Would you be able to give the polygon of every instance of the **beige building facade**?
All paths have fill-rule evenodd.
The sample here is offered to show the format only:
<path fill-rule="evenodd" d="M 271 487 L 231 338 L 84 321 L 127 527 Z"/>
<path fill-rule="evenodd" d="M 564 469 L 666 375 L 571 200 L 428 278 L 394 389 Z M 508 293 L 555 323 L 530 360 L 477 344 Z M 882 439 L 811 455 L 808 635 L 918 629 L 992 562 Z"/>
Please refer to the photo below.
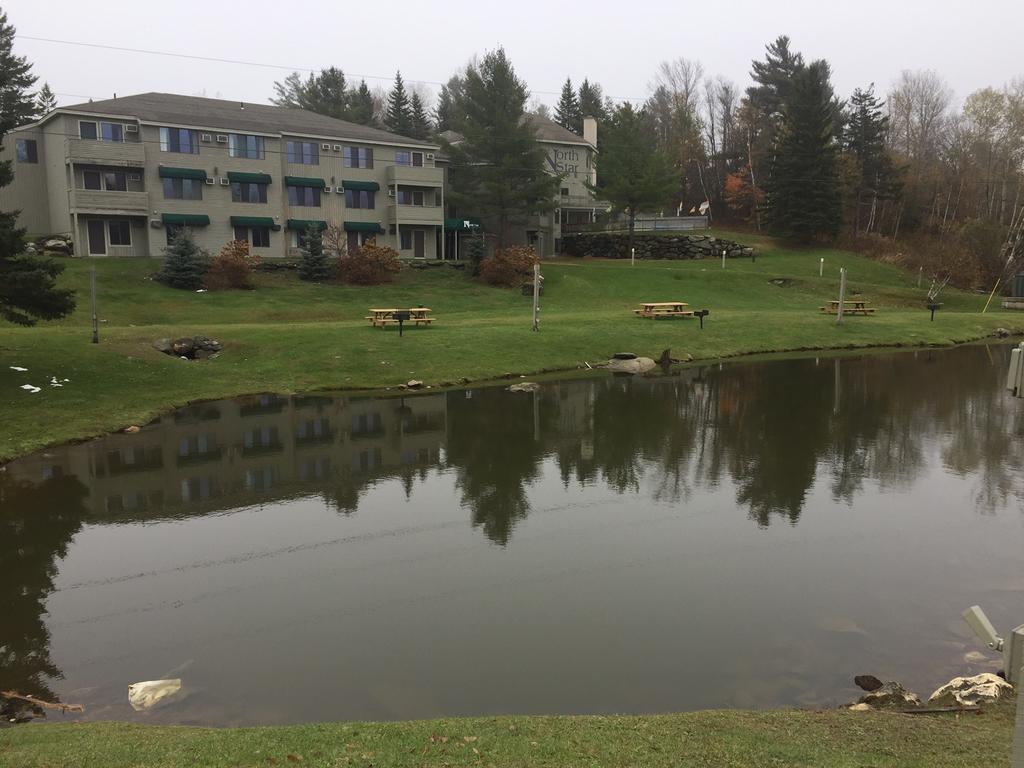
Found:
<path fill-rule="evenodd" d="M 168 94 L 150 93 L 58 108 L 36 123 L 9 132 L 2 154 L 13 161 L 14 181 L 0 192 L 0 210 L 20 209 L 19 223 L 32 235 L 71 234 L 77 256 L 160 256 L 177 228 L 190 227 L 199 245 L 215 255 L 231 239 L 246 239 L 254 253 L 264 257 L 297 257 L 301 240 L 309 226 L 342 228 L 349 249 L 372 239 L 397 249 L 403 258 L 433 259 L 445 257 L 443 169 L 435 166 L 436 145 L 297 109 Z"/>

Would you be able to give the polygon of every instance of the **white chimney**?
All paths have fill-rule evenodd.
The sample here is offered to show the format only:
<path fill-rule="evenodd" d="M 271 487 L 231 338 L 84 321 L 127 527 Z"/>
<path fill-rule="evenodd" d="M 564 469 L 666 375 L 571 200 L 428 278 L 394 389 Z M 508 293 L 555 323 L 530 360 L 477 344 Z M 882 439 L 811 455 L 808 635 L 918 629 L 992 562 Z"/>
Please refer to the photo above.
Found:
<path fill-rule="evenodd" d="M 588 116 L 583 118 L 583 137 L 585 141 L 596 147 L 597 143 L 597 120 L 593 117 Z"/>

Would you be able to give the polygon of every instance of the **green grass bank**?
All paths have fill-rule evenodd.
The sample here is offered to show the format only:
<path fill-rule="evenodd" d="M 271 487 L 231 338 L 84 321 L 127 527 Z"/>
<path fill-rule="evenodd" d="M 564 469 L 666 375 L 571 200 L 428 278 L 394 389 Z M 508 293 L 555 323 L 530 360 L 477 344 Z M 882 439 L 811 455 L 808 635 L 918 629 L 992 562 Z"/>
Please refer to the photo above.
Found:
<path fill-rule="evenodd" d="M 540 334 L 531 332 L 531 300 L 516 290 L 490 288 L 471 279 L 464 271 L 442 268 L 404 271 L 394 284 L 368 288 L 301 283 L 293 272 L 260 273 L 255 292 L 192 293 L 169 289 L 149 279 L 157 264 L 150 260 L 69 260 L 61 282 L 78 289 L 78 308 L 70 318 L 29 328 L 0 325 L 0 406 L 6 418 L 0 438 L 0 461 L 63 441 L 85 438 L 148 421 L 163 410 L 192 401 L 266 391 L 290 393 L 321 389 L 371 389 L 399 385 L 414 377 L 433 386 L 466 378 L 475 381 L 517 373 L 569 370 L 604 360 L 616 350 L 656 356 L 664 348 L 701 360 L 779 351 L 911 345 L 946 345 L 990 336 L 997 327 L 1024 330 L 1024 315 L 1000 310 L 997 300 L 987 314 L 980 313 L 987 297 L 946 289 L 943 308 L 932 323 L 923 305 L 927 286 L 917 287 L 917 275 L 846 252 L 831 250 L 792 250 L 746 236 L 760 249 L 756 262 L 731 260 L 723 270 L 719 261 L 648 262 L 568 260 L 546 263 Z M 362 318 L 372 306 L 431 306 L 437 319 L 435 327 L 408 330 L 400 340 L 396 329 L 378 330 Z M 153 340 L 199 333 L 219 339 L 226 347 L 218 359 L 187 363 L 152 349 Z M 876 317 L 850 317 L 841 327 L 817 308 L 838 295 L 838 268 L 849 269 L 849 291 L 861 293 L 879 311 Z M 638 301 L 681 300 L 712 312 L 701 332 L 696 320 L 640 320 L 631 314 Z M 94 263 L 97 268 L 101 343 L 90 344 L 89 272 Z M 58 389 L 47 384 L 53 376 L 70 381 Z M 20 389 L 23 383 L 43 387 L 37 395 Z M 820 256 L 825 258 L 825 276 L 818 277 Z"/>
<path fill-rule="evenodd" d="M 24 768 L 179 768 L 183 766 L 230 768 L 279 765 L 338 766 L 522 766 L 557 768 L 583 766 L 823 766 L 847 768 L 946 767 L 1010 764 L 1013 704 L 1005 704 L 978 715 L 907 715 L 838 711 L 710 711 L 658 716 L 568 717 L 495 717 L 385 723 L 320 724 L 262 728 L 214 729 L 99 723 L 28 726 L 0 730 L 0 766 Z"/>

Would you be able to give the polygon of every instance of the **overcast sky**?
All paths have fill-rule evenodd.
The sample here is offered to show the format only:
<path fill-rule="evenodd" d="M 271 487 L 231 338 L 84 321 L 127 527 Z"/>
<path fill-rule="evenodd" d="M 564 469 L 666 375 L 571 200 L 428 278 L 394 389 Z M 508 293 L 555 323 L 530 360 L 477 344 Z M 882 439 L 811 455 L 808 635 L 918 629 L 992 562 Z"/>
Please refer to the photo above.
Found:
<path fill-rule="evenodd" d="M 832 63 L 836 91 L 845 98 L 854 87 L 874 82 L 883 94 L 902 69 L 935 69 L 947 79 L 959 101 L 975 89 L 1024 76 L 1024 0 L 974 0 L 967 2 L 904 0 L 863 0 L 841 4 L 828 0 L 745 0 L 741 2 L 575 3 L 529 0 L 493 4 L 480 0 L 352 2 L 281 2 L 105 0 L 101 3 L 61 0 L 18 0 L 1 4 L 20 35 L 239 60 L 283 68 L 199 61 L 18 38 L 14 49 L 29 58 L 40 81 L 48 81 L 62 105 L 152 90 L 263 102 L 273 94 L 272 83 L 296 68 L 341 67 L 349 77 L 366 77 L 369 86 L 387 85 L 397 67 L 408 80 L 423 81 L 432 92 L 472 55 L 502 45 L 536 99 L 553 105 L 564 78 L 597 80 L 613 98 L 642 101 L 659 62 L 681 56 L 700 61 L 708 74 L 721 74 L 746 87 L 751 58 L 762 58 L 765 43 L 786 33 L 806 59 L 825 57 Z"/>

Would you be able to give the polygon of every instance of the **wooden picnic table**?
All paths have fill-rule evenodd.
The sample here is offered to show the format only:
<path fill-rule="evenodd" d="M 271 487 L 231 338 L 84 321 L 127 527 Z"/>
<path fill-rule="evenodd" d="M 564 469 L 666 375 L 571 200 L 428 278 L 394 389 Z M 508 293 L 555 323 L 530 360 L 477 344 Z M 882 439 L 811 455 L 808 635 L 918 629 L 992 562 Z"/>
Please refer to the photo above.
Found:
<path fill-rule="evenodd" d="M 867 316 L 874 314 L 875 309 L 867 306 L 866 299 L 862 298 L 857 299 L 848 299 L 841 302 L 838 300 L 831 300 L 828 306 L 819 307 L 821 311 L 828 314 L 838 314 L 839 307 L 842 302 L 843 314 L 857 314 Z"/>
<path fill-rule="evenodd" d="M 413 308 L 369 308 L 370 315 L 363 319 L 370 319 L 371 325 L 382 328 L 392 324 L 398 324 L 399 320 L 394 317 L 395 313 L 406 312 L 410 315 L 407 321 L 416 325 L 431 325 L 433 319 L 430 315 L 432 309 L 423 307 L 415 307 Z"/>
<path fill-rule="evenodd" d="M 643 302 L 638 309 L 632 311 L 639 317 L 647 318 L 670 317 L 684 317 L 694 315 L 693 311 L 686 309 L 689 305 L 685 302 L 677 301 L 669 302 Z"/>

